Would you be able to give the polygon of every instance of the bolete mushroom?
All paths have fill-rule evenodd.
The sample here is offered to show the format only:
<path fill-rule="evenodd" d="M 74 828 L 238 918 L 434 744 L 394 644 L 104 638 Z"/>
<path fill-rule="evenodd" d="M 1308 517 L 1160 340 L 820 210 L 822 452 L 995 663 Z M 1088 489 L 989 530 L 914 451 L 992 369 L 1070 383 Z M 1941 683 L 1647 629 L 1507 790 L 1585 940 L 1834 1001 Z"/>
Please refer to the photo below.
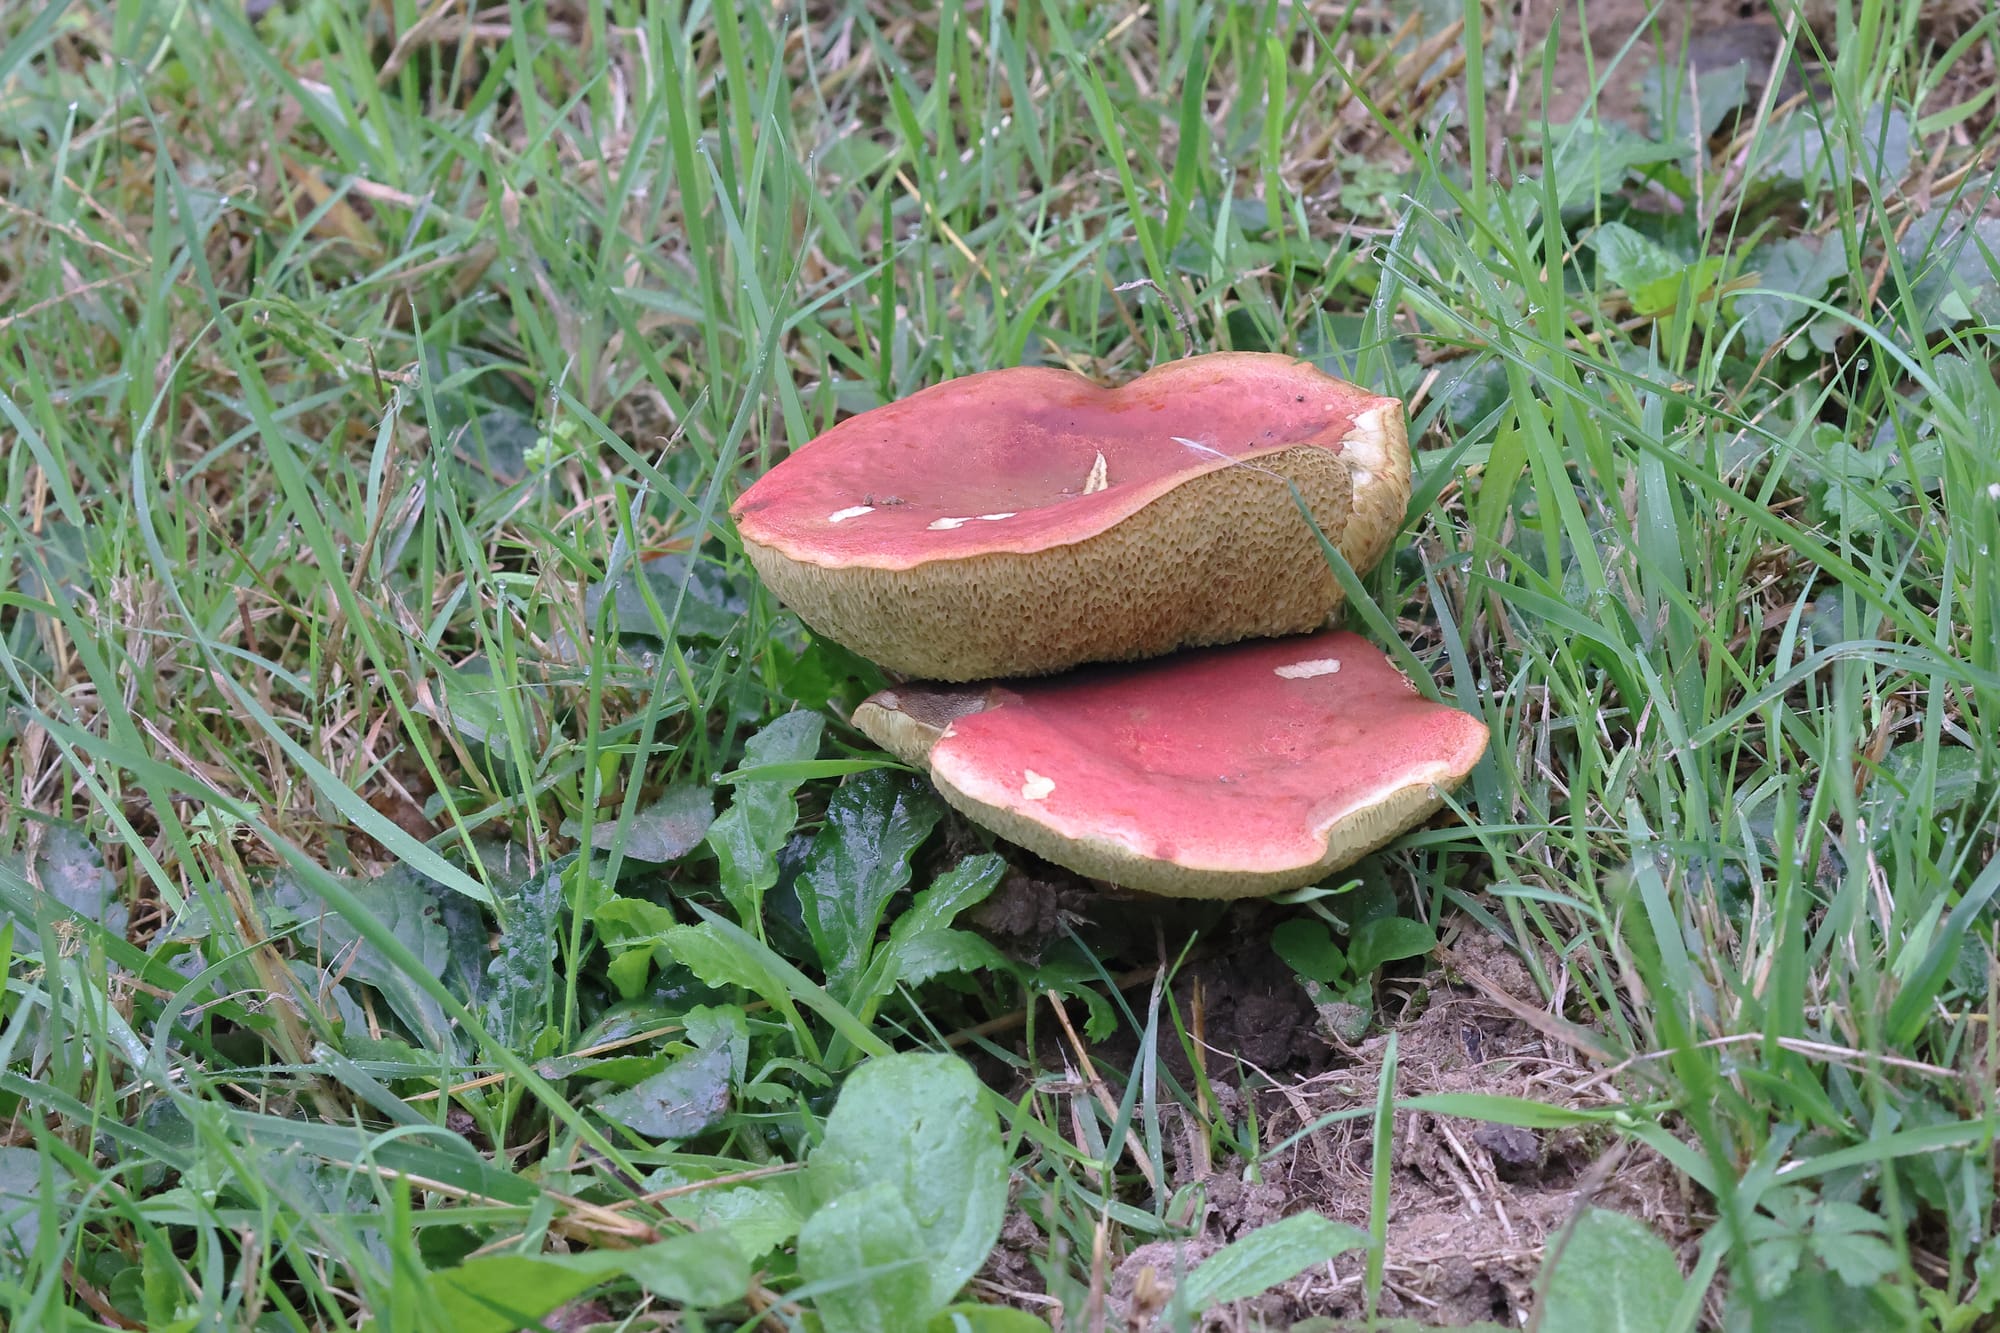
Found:
<path fill-rule="evenodd" d="M 1085 667 L 1059 677 L 968 685 L 912 684 L 877 693 L 855 709 L 854 724 L 891 753 L 928 771 L 946 800 L 975 822 L 1059 865 L 1129 888 L 1174 896 L 1223 898 L 1264 895 L 1315 883 L 1427 819 L 1477 762 L 1487 745 L 1487 728 L 1476 717 L 1422 697 L 1380 650 L 1352 632 L 1324 631 L 1313 635 L 1202 649 L 1139 664 Z"/>
<path fill-rule="evenodd" d="M 1321 531 L 1362 571 L 1380 559 L 1400 524 L 1410 489 L 1410 463 L 1401 403 L 1368 393 L 1285 355 L 1219 352 L 1169 363 L 1109 390 L 1073 372 L 1035 366 L 990 371 L 950 380 L 841 422 L 782 460 L 739 497 L 732 510 L 743 545 L 764 582 L 815 631 L 900 674 L 951 681 L 1050 673 L 1081 663 L 1154 657 L 1187 646 L 1301 632 L 1323 626 L 1342 599 L 1318 541 L 1290 494 L 1295 484 Z"/>

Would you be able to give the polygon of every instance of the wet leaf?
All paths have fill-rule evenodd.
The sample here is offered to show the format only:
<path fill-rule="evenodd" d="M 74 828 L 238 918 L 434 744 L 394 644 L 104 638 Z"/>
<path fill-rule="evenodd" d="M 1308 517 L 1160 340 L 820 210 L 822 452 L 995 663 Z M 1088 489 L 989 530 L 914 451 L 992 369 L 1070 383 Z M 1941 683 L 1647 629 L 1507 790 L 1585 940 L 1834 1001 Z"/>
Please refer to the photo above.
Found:
<path fill-rule="evenodd" d="M 562 875 L 552 871 L 522 884 L 506 905 L 506 913 L 499 951 L 488 967 L 487 1022 L 497 1040 L 514 1050 L 531 1051 L 547 1026 L 549 1001 L 554 992 L 554 964 L 562 903 Z"/>
<path fill-rule="evenodd" d="M 778 879 L 778 854 L 785 845 L 798 818 L 795 795 L 798 779 L 746 781 L 735 786 L 729 807 L 715 818 L 705 837 L 717 858 L 722 891 L 742 923 L 753 922 L 760 916 L 763 896 Z M 741 769 L 812 759 L 818 751 L 824 721 L 818 713 L 795 711 L 775 719 L 747 741 Z"/>
<path fill-rule="evenodd" d="M 931 1312 L 943 1303 L 933 1297 L 934 1285 L 924 1260 L 925 1238 L 898 1189 L 882 1181 L 829 1201 L 806 1220 L 798 1237 L 800 1274 L 811 1284 L 828 1284 L 814 1299 L 826 1333 L 881 1333 L 885 1330 L 922 1328 Z"/>
<path fill-rule="evenodd" d="M 44 825 L 31 862 L 25 851 L 0 859 L 0 873 L 9 873 L 30 887 L 37 885 L 53 901 L 82 918 L 102 925 L 108 933 L 123 938 L 129 919 L 128 909 L 118 899 L 117 884 L 104 866 L 99 849 L 82 829 L 66 822 Z M 15 948 L 28 950 L 40 947 L 31 919 L 16 919 Z"/>
<path fill-rule="evenodd" d="M 1261 1227 L 1228 1244 L 1198 1265 L 1177 1287 L 1177 1303 L 1190 1314 L 1255 1296 L 1314 1266 L 1369 1244 L 1368 1233 L 1313 1212 L 1303 1212 Z"/>
<path fill-rule="evenodd" d="M 1579 1218 L 1548 1277 L 1541 1318 L 1542 1327 L 1552 1330 L 1586 1329 L 1606 1333 L 1661 1333 L 1669 1327 L 1672 1313 L 1686 1285 L 1672 1249 L 1640 1220 L 1616 1212 L 1592 1207 Z"/>
<path fill-rule="evenodd" d="M 691 1052 L 651 1078 L 597 1103 L 596 1109 L 605 1116 L 651 1139 L 677 1140 L 693 1137 L 717 1124 L 729 1110 L 733 1072 L 732 1052 L 720 1046 Z"/>
<path fill-rule="evenodd" d="M 922 1052 L 877 1057 L 850 1075 L 826 1124 L 826 1137 L 809 1161 L 808 1178 L 815 1197 L 824 1202 L 869 1196 L 898 1204 L 914 1228 L 903 1252 L 925 1261 L 918 1273 L 928 1282 L 928 1309 L 941 1308 L 978 1269 L 998 1239 L 1007 1196 L 1007 1164 L 996 1118 L 983 1099 L 983 1088 L 969 1066 L 955 1057 Z M 870 1255 L 887 1257 L 879 1237 L 841 1241 L 842 1245 L 864 1245 Z M 874 1327 L 920 1327 L 921 1321 L 881 1324 Z M 824 1206 L 805 1225 L 809 1233 L 826 1210 Z M 822 1224 L 821 1240 L 830 1242 L 834 1235 Z"/>
<path fill-rule="evenodd" d="M 1735 308 L 1742 321 L 1746 350 L 1759 355 L 1772 346 L 1788 331 L 1815 318 L 1817 313 L 1805 301 L 1823 298 L 1833 281 L 1846 273 L 1846 262 L 1840 244 L 1794 237 L 1756 250 L 1749 261 L 1758 274 L 1756 286 L 1797 296 L 1797 300 L 1754 290 L 1736 298 Z"/>
<path fill-rule="evenodd" d="M 597 823 L 591 829 L 586 841 L 593 850 L 608 851 L 617 847 L 626 858 L 653 864 L 672 863 L 700 845 L 715 819 L 713 791 L 705 785 L 685 784 L 669 788 L 659 799 L 635 812 L 629 823 L 615 819 Z M 574 821 L 564 825 L 566 836 L 576 836 Z"/>
<path fill-rule="evenodd" d="M 670 625 L 676 639 L 704 638 L 718 642 L 727 637 L 747 609 L 747 598 L 732 587 L 719 565 L 682 553 L 670 553 L 647 561 L 636 567 L 629 562 L 608 586 L 612 598 L 611 625 L 617 633 L 661 639 Z M 608 587 L 601 581 L 586 591 L 585 610 L 591 624 L 595 624 Z M 647 599 L 648 591 L 660 610 L 657 617 Z"/>
<path fill-rule="evenodd" d="M 754 1261 L 796 1236 L 802 1220 L 790 1201 L 774 1191 L 747 1186 L 701 1190 L 664 1201 L 669 1212 L 705 1233 L 715 1233 L 727 1237 L 742 1255 Z"/>
<path fill-rule="evenodd" d="M 939 975 L 958 972 L 990 971 L 1006 973 L 1010 961 L 982 936 L 964 930 L 937 928 L 896 941 L 890 946 L 894 962 L 893 978 L 902 984 L 915 985 Z"/>
<path fill-rule="evenodd" d="M 397 1015 L 430 1050 L 450 1050 L 450 1025 L 437 1001 L 394 965 L 339 914 L 331 911 L 295 877 L 280 872 L 268 892 L 268 906 L 280 917 L 307 923 L 295 935 L 301 949 L 314 963 L 377 990 Z M 374 879 L 349 883 L 349 890 L 361 905 L 415 955 L 433 976 L 445 976 L 451 956 L 440 899 L 449 890 L 407 867 L 399 866 Z"/>
<path fill-rule="evenodd" d="M 42 1156 L 34 1149 L 18 1147 L 0 1147 L 0 1238 L 0 1258 L 9 1253 L 31 1254 L 36 1246 L 44 1213 Z M 51 1160 L 47 1167 L 49 1178 L 59 1193 L 66 1189 L 68 1176 L 63 1167 Z M 50 1216 L 59 1221 L 62 1209 L 50 1209 Z"/>
<path fill-rule="evenodd" d="M 910 858 L 940 820 L 943 808 L 925 780 L 908 775 L 879 770 L 853 776 L 835 792 L 798 881 L 798 893 L 805 921 L 826 974 L 830 990 L 842 995 L 866 965 L 884 909 L 891 897 L 909 883 Z"/>

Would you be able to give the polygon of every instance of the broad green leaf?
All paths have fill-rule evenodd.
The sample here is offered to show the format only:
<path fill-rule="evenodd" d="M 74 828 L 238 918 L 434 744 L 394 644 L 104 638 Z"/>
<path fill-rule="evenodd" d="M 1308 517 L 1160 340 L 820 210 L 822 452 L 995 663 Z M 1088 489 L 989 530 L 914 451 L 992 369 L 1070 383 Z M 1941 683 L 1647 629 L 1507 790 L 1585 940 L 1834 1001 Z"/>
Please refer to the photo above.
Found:
<path fill-rule="evenodd" d="M 629 822 L 615 819 L 599 822 L 590 829 L 586 843 L 595 850 L 608 851 L 615 847 L 627 858 L 651 864 L 673 863 L 701 844 L 715 820 L 713 789 L 704 785 L 684 784 L 671 787 L 652 803 L 636 811 Z M 563 831 L 574 837 L 575 823 L 566 823 Z"/>
<path fill-rule="evenodd" d="M 727 1046 L 717 1046 L 686 1054 L 655 1076 L 599 1102 L 596 1109 L 609 1118 L 651 1138 L 676 1140 L 692 1137 L 715 1125 L 729 1110 L 733 1068 L 732 1054 Z"/>
<path fill-rule="evenodd" d="M 798 1237 L 799 1272 L 810 1284 L 829 1284 L 814 1297 L 826 1333 L 884 1333 L 888 1330 L 922 1328 L 942 1302 L 934 1296 L 935 1284 L 925 1259 L 929 1251 L 926 1239 L 897 1186 L 884 1181 L 860 1187 L 821 1206 L 804 1224 Z"/>
<path fill-rule="evenodd" d="M 1746 292 L 1735 298 L 1735 310 L 1743 322 L 1743 334 L 1746 350 L 1758 355 L 1773 345 L 1789 330 L 1812 319 L 1816 312 L 1804 301 L 1822 298 L 1834 280 L 1846 272 L 1845 254 L 1839 241 L 1791 238 L 1754 250 L 1749 261 L 1757 271 L 1757 288 L 1766 289 Z"/>
<path fill-rule="evenodd" d="M 656 1298 L 695 1308 L 707 1308 L 731 1304 L 741 1299 L 750 1287 L 751 1271 L 745 1256 L 727 1237 L 694 1231 L 629 1251 L 604 1250 L 592 1252 L 586 1264 L 599 1258 L 634 1280 Z"/>
<path fill-rule="evenodd" d="M 635 566 L 628 562 L 609 585 L 613 603 L 610 627 L 616 633 L 661 639 L 669 629 L 678 640 L 697 637 L 720 641 L 726 638 L 747 609 L 747 599 L 730 586 L 719 565 L 686 553 L 669 553 Z M 585 593 L 585 613 L 594 624 L 607 589 L 605 582 L 592 585 Z M 671 626 L 660 617 L 672 618 Z"/>
<path fill-rule="evenodd" d="M 777 855 L 789 838 L 798 816 L 795 794 L 800 779 L 784 778 L 778 780 L 743 782 L 734 787 L 730 804 L 711 824 L 705 838 L 717 858 L 722 891 L 743 924 L 753 923 L 761 916 L 763 896 L 779 877 Z M 819 747 L 824 721 L 818 713 L 794 711 L 774 720 L 746 742 L 741 768 L 749 769 L 813 759 Z"/>
<path fill-rule="evenodd" d="M 1639 1220 L 1617 1212 L 1592 1207 L 1580 1215 L 1548 1274 L 1540 1325 L 1554 1333 L 1588 1329 L 1593 1333 L 1666 1333 L 1675 1304 L 1679 1301 L 1686 1283 L 1671 1248 Z"/>
<path fill-rule="evenodd" d="M 1589 241 L 1596 255 L 1600 273 L 1612 283 L 1630 293 L 1640 287 L 1666 279 L 1677 279 L 1686 266 L 1682 261 L 1657 243 L 1631 227 L 1615 221 L 1604 223 L 1591 233 Z"/>
<path fill-rule="evenodd" d="M 39 887 L 51 900 L 85 920 L 102 925 L 107 932 L 122 938 L 127 926 L 129 911 L 118 899 L 116 882 L 104 867 L 101 854 L 84 830 L 67 822 L 44 825 L 31 862 L 26 852 L 0 858 L 0 871 L 9 872 L 27 885 Z M 15 922 L 17 947 L 30 950 L 39 948 L 32 918 Z"/>
<path fill-rule="evenodd" d="M 66 1210 L 59 1202 L 43 1200 L 43 1164 L 41 1154 L 29 1147 L 0 1147 L 0 1232 L 6 1233 L 7 1239 L 0 1251 L 33 1254 L 44 1215 L 59 1223 Z M 45 1166 L 58 1195 L 66 1192 L 68 1172 L 51 1158 Z"/>
<path fill-rule="evenodd" d="M 1273 930 L 1271 944 L 1273 950 L 1283 962 L 1301 977 L 1331 985 L 1342 979 L 1347 973 L 1347 959 L 1333 942 L 1327 926 L 1317 918 L 1301 917 L 1281 923 Z"/>
<path fill-rule="evenodd" d="M 309 923 L 295 937 L 316 963 L 340 970 L 347 978 L 376 988 L 418 1039 L 432 1050 L 451 1050 L 448 1021 L 436 999 L 416 984 L 341 914 L 327 911 L 317 895 L 292 873 L 281 872 L 270 887 L 269 902 L 280 914 Z M 446 976 L 450 960 L 449 940 L 437 901 L 444 889 L 438 882 L 402 864 L 372 879 L 346 882 L 354 900 L 413 954 L 432 976 Z"/>
<path fill-rule="evenodd" d="M 891 1189 L 907 1211 L 926 1262 L 931 1308 L 943 1307 L 984 1261 L 998 1237 L 1007 1198 L 1007 1163 L 996 1118 L 984 1101 L 983 1088 L 967 1064 L 949 1055 L 911 1053 L 882 1056 L 862 1065 L 848 1079 L 826 1124 L 826 1137 L 809 1161 L 808 1176 L 815 1198 L 829 1202 L 879 1185 Z"/>
<path fill-rule="evenodd" d="M 1871 1287 L 1901 1267 L 1901 1258 L 1895 1246 L 1886 1239 L 1887 1223 L 1878 1215 L 1853 1203 L 1831 1200 L 1819 1205 L 1811 1234 L 1811 1250 L 1849 1287 Z"/>
<path fill-rule="evenodd" d="M 828 989 L 844 997 L 867 962 L 884 909 L 891 897 L 909 882 L 911 857 L 942 816 L 942 807 L 927 781 L 908 774 L 880 770 L 853 776 L 835 792 L 797 882 L 802 913 L 827 977 Z"/>
<path fill-rule="evenodd" d="M 1355 930 L 1348 949 L 1348 962 L 1356 978 L 1367 978 L 1386 963 L 1426 954 L 1436 947 L 1436 936 L 1429 925 L 1409 918 L 1391 916 L 1368 921 Z"/>
<path fill-rule="evenodd" d="M 802 1220 L 788 1198 L 773 1190 L 749 1185 L 698 1190 L 663 1201 L 668 1211 L 700 1232 L 725 1235 L 740 1253 L 753 1262 L 797 1235 Z"/>
<path fill-rule="evenodd" d="M 605 1280 L 601 1274 L 568 1267 L 548 1257 L 498 1254 L 473 1259 L 458 1267 L 431 1274 L 431 1298 L 439 1315 L 437 1325 L 463 1333 L 510 1333 L 522 1327 L 532 1327 L 541 1317 Z"/>
<path fill-rule="evenodd" d="M 1347 1224 L 1337 1223 L 1316 1212 L 1302 1212 L 1259 1228 L 1234 1241 L 1204 1260 L 1178 1285 L 1176 1300 L 1191 1315 L 1217 1305 L 1247 1299 L 1286 1281 L 1309 1268 L 1369 1244 L 1368 1233 Z"/>

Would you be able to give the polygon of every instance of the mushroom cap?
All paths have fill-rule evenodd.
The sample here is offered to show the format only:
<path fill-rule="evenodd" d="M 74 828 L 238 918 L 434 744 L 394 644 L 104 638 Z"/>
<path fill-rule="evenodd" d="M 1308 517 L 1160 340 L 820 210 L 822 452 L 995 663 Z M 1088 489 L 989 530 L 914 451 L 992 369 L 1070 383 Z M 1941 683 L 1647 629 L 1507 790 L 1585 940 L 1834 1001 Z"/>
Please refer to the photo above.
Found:
<path fill-rule="evenodd" d="M 965 375 L 846 420 L 801 447 L 745 491 L 731 507 L 743 545 L 767 585 L 815 631 L 896 672 L 948 681 L 1045 673 L 1086 662 L 1152 657 L 1189 645 L 1299 632 L 1324 624 L 1341 600 L 1317 540 L 1291 496 L 1295 485 L 1321 530 L 1362 570 L 1378 560 L 1399 527 L 1409 490 L 1409 458 L 1400 402 L 1362 391 L 1285 355 L 1222 352 L 1167 363 L 1113 390 L 1068 371 L 1030 366 Z"/>
<path fill-rule="evenodd" d="M 1423 698 L 1380 650 L 1351 631 L 1323 631 L 1314 635 L 1204 649 L 1137 665 L 1088 667 L 1054 678 L 957 686 L 916 684 L 879 692 L 856 708 L 852 722 L 889 752 L 929 772 L 945 799 L 975 822 L 1061 866 L 1126 887 L 1169 896 L 1226 898 L 1266 895 L 1314 883 L 1426 820 L 1470 771 L 1487 747 L 1487 727 L 1466 712 Z"/>

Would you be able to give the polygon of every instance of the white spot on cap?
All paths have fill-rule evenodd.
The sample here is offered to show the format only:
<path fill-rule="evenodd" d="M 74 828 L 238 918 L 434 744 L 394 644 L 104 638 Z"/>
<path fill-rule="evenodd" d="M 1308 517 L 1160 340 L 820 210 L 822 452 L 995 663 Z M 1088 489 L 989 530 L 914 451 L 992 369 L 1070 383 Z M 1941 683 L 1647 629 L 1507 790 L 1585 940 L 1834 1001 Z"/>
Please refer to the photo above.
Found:
<path fill-rule="evenodd" d="M 1308 679 L 1335 673 L 1340 669 L 1341 664 L 1338 659 L 1323 658 L 1306 660 L 1275 668 L 1275 675 L 1285 679 Z"/>
<path fill-rule="evenodd" d="M 1003 512 L 962 517 L 945 517 L 934 520 L 927 526 L 928 530 L 944 531 L 956 529 L 972 521 L 993 521 L 1007 519 L 1016 516 L 1017 511 Z"/>
<path fill-rule="evenodd" d="M 1030 801 L 1042 801 L 1054 790 L 1055 784 L 1054 780 L 1030 770 L 1024 770 L 1024 779 L 1021 789 L 1023 798 Z"/>
<path fill-rule="evenodd" d="M 860 505 L 839 510 L 829 514 L 827 522 L 835 524 L 873 512 L 875 506 L 867 505 Z"/>
<path fill-rule="evenodd" d="M 1098 451 L 1083 488 L 1082 494 L 1092 494 L 1108 488 L 1108 469 L 1106 459 L 1102 452 Z"/>
<path fill-rule="evenodd" d="M 1987 489 L 1989 497 L 2000 502 L 2000 481 L 1989 485 Z"/>

